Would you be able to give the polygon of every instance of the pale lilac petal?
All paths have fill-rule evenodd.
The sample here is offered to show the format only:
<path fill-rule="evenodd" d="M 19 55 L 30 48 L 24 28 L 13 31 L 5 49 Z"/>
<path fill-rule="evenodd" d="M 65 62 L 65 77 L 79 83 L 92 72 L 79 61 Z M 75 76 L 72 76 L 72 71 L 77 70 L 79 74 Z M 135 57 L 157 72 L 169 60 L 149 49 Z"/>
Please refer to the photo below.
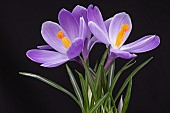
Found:
<path fill-rule="evenodd" d="M 128 52 L 116 49 L 111 48 L 110 52 L 112 52 L 112 54 L 116 55 L 118 57 L 126 59 L 130 59 L 136 57 L 137 55 L 136 54 L 132 54 Z"/>
<path fill-rule="evenodd" d="M 91 37 L 91 33 L 87 25 L 88 25 L 87 13 L 87 9 L 82 6 L 78 5 L 73 9 L 72 14 L 76 20 L 79 26 L 80 26 L 80 18 L 83 17 L 87 27 L 86 30 L 87 28 L 86 37 L 84 38 L 90 38 Z"/>
<path fill-rule="evenodd" d="M 33 61 L 39 63 L 45 63 L 53 61 L 58 62 L 63 60 L 63 59 L 67 60 L 66 59 L 68 60 L 68 57 L 65 55 L 58 52 L 46 50 L 33 49 L 28 51 L 27 50 L 27 54 L 26 52 L 27 57 L 31 59 Z"/>
<path fill-rule="evenodd" d="M 99 41 L 93 36 L 91 39 L 85 39 L 84 44 L 84 46 L 82 52 L 83 57 L 85 61 L 86 61 L 88 57 L 91 50 L 95 44 L 96 43 Z"/>
<path fill-rule="evenodd" d="M 41 64 L 42 67 L 46 67 L 50 68 L 59 66 L 64 63 L 68 61 L 68 59 L 64 58 L 66 59 L 56 60 L 55 60 Z"/>
<path fill-rule="evenodd" d="M 42 25 L 41 33 L 44 40 L 53 48 L 57 51 L 61 53 L 66 53 L 66 49 L 62 43 L 62 41 L 58 38 L 56 36 L 59 31 L 63 31 L 65 36 L 66 34 L 62 28 L 56 23 L 49 21 L 46 22 L 45 21 Z"/>
<path fill-rule="evenodd" d="M 83 39 L 83 41 L 86 37 L 87 33 L 87 27 L 83 17 L 81 17 L 80 20 L 79 34 L 79 37 Z"/>
<path fill-rule="evenodd" d="M 123 12 L 124 13 L 119 13 L 115 15 L 112 19 L 111 24 L 110 22 L 109 33 L 109 39 L 113 47 L 115 46 L 116 41 L 118 33 L 120 30 L 122 26 L 122 24 L 128 24 L 130 28 L 128 31 L 126 31 L 124 38 L 122 42 L 119 47 L 121 47 L 128 37 L 131 31 L 132 27 L 131 19 L 130 19 L 129 15 Z"/>
<path fill-rule="evenodd" d="M 69 39 L 72 41 L 77 37 L 78 37 L 79 33 L 78 23 L 77 22 L 70 12 L 64 9 L 63 9 L 59 12 L 58 19 L 61 26 L 67 34 Z"/>
<path fill-rule="evenodd" d="M 91 50 L 94 45 L 98 42 L 99 42 L 94 36 L 89 40 L 88 45 L 88 49 Z"/>
<path fill-rule="evenodd" d="M 84 44 L 83 43 L 83 39 L 79 38 L 75 39 L 69 48 L 67 52 L 67 55 L 69 58 L 70 59 L 77 57 L 81 52 L 83 48 Z"/>
<path fill-rule="evenodd" d="M 72 14 L 76 20 L 79 26 L 80 22 L 80 18 L 83 17 L 86 23 L 88 22 L 87 17 L 87 9 L 82 6 L 78 5 L 73 9 Z"/>
<path fill-rule="evenodd" d="M 51 46 L 47 45 L 40 45 L 42 46 L 37 46 L 38 49 L 44 50 L 48 50 L 53 49 Z"/>
<path fill-rule="evenodd" d="M 105 26 L 104 23 L 102 15 L 98 7 L 97 6 L 93 7 L 93 5 L 91 5 L 88 7 L 87 14 L 88 21 L 93 21 L 98 27 L 99 25 L 99 27 L 103 32 L 103 33 L 107 34 L 107 31 Z"/>
<path fill-rule="evenodd" d="M 91 31 L 94 36 L 101 42 L 107 44 L 105 45 L 109 45 L 109 43 L 107 39 L 108 39 L 107 35 L 101 30 L 99 26 L 97 26 L 94 22 L 90 21 L 89 22 L 88 24 Z"/>
<path fill-rule="evenodd" d="M 107 32 L 109 32 L 109 27 L 111 22 L 113 18 L 110 18 L 108 19 L 104 22 Z"/>
<path fill-rule="evenodd" d="M 122 50 L 127 51 L 133 53 L 140 53 L 149 51 L 157 47 L 160 43 L 160 38 L 158 36 L 154 35 L 150 35 L 146 36 L 143 36 L 145 37 L 141 38 L 138 40 L 129 44 L 124 45 L 119 49 Z"/>

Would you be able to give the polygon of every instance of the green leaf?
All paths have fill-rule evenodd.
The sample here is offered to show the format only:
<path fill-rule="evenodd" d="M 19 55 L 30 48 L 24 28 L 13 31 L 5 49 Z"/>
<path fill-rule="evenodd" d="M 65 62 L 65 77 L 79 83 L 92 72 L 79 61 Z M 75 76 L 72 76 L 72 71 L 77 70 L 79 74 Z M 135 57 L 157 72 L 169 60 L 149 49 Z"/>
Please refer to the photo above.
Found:
<path fill-rule="evenodd" d="M 70 80 L 74 89 L 75 93 L 77 96 L 83 108 L 83 101 L 81 92 L 75 78 L 72 72 L 66 63 L 66 68 L 69 76 L 70 78 Z"/>
<path fill-rule="evenodd" d="M 129 83 L 126 93 L 124 100 L 123 109 L 122 108 L 122 113 L 126 113 L 129 103 L 131 94 L 132 84 L 132 77 L 129 82 Z"/>
<path fill-rule="evenodd" d="M 75 102 L 79 105 L 81 109 L 83 109 L 80 103 L 76 97 L 71 93 L 67 90 L 61 86 L 52 81 L 38 75 L 30 73 L 23 72 L 19 72 L 19 74 L 26 76 L 32 77 L 37 79 L 48 84 L 49 85 L 65 93 L 70 96 L 74 101 L 75 99 Z"/>
<path fill-rule="evenodd" d="M 86 112 L 88 112 L 89 108 L 88 94 L 87 87 L 85 81 L 85 80 L 82 75 L 83 74 L 79 73 L 76 69 L 76 71 L 79 76 L 80 81 L 82 89 L 82 91 L 84 99 L 84 104 Z"/>
<path fill-rule="evenodd" d="M 107 81 L 108 85 L 107 83 L 108 89 L 109 89 L 111 85 L 112 81 L 114 77 L 115 65 L 115 60 L 111 66 L 110 71 L 108 75 L 108 83 Z"/>
<path fill-rule="evenodd" d="M 116 84 L 118 79 L 122 73 L 124 71 L 130 67 L 134 64 L 135 64 L 135 62 L 131 63 L 133 60 L 134 59 L 130 60 L 126 65 L 125 63 L 125 67 L 124 65 L 120 70 L 115 76 L 111 85 L 109 89 L 109 90 L 111 94 L 113 90 L 115 85 Z"/>
<path fill-rule="evenodd" d="M 104 93 L 105 94 L 107 90 L 107 85 L 106 87 L 107 80 L 105 71 L 104 66 L 101 66 L 101 75 L 102 75 L 101 79 L 102 83 L 101 81 L 102 85 L 102 86 Z"/>
<path fill-rule="evenodd" d="M 84 66 L 87 77 L 87 80 L 90 86 L 90 88 L 92 92 L 92 94 L 95 100 L 97 100 L 97 95 L 96 95 L 94 81 L 92 79 L 92 75 L 91 74 L 88 66 L 84 61 L 81 56 L 79 56 L 83 65 Z"/>
<path fill-rule="evenodd" d="M 105 100 L 109 93 L 106 94 L 96 102 L 94 106 L 89 110 L 89 113 L 94 113 L 102 104 Z"/>
<path fill-rule="evenodd" d="M 131 60 L 123 66 L 115 76 L 111 83 L 111 84 L 108 91 L 109 91 L 109 95 L 112 96 L 112 92 L 114 88 L 115 84 L 116 84 L 118 79 L 122 73 L 124 71 L 133 65 L 135 62 L 133 58 L 132 60 Z M 105 106 L 103 107 L 106 107 L 107 101 L 110 101 L 108 97 L 106 100 Z M 130 62 L 134 61 L 133 63 Z M 115 99 L 114 101 L 116 102 Z"/>
<path fill-rule="evenodd" d="M 98 62 L 97 60 L 94 68 L 94 72 L 96 72 L 98 66 Z"/>
<path fill-rule="evenodd" d="M 100 64 L 100 65 L 104 65 L 106 59 L 109 51 L 110 49 L 110 44 L 109 46 L 104 53 L 101 59 Z"/>
<path fill-rule="evenodd" d="M 152 60 L 153 57 L 150 58 L 144 62 L 136 68 L 135 69 L 127 78 L 118 92 L 114 99 L 116 101 L 122 92 L 129 82 L 134 75 L 148 63 Z"/>
<path fill-rule="evenodd" d="M 98 87 L 100 83 L 98 82 L 101 82 L 101 65 L 99 65 L 96 75 L 94 81 L 95 87 L 95 91 L 99 90 L 98 89 Z"/>

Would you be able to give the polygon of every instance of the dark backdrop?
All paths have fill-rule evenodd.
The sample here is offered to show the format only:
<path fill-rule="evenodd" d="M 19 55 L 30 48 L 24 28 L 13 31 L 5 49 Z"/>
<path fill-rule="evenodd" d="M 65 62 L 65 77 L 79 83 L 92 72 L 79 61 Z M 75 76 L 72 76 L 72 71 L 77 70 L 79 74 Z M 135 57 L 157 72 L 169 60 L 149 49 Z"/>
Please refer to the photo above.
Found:
<path fill-rule="evenodd" d="M 98 6 L 102 12 L 104 19 L 108 18 L 119 12 L 124 11 L 130 14 L 133 24 L 133 30 L 129 38 L 126 43 L 133 41 L 147 34 L 155 34 L 159 35 L 161 39 L 161 43 L 159 47 L 153 51 L 142 54 L 138 54 L 137 63 L 138 64 L 152 56 L 155 58 L 149 64 L 138 73 L 133 80 L 133 90 L 128 113 L 170 113 L 170 83 L 169 66 L 170 62 L 169 57 L 170 57 L 169 50 L 170 39 L 169 35 L 170 31 L 170 2 L 163 0 L 115 0 L 102 2 L 100 1 L 83 1 L 74 0 L 70 1 L 58 0 L 46 0 L 42 1 L 34 0 L 10 0 L 1 0 L 0 3 L 0 72 L 0 113 L 80 113 L 78 106 L 72 99 L 65 94 L 35 79 L 18 75 L 18 71 L 25 71 L 40 74 L 54 81 L 73 92 L 68 76 L 66 72 L 65 65 L 50 69 L 41 67 L 38 64 L 31 61 L 26 57 L 25 52 L 30 49 L 45 43 L 41 36 L 40 32 L 41 24 L 47 20 L 57 21 L 57 15 L 59 11 L 63 7 L 71 11 L 77 4 L 87 7 L 90 3 Z M 94 66 L 95 60 L 100 58 L 105 48 L 103 44 L 97 44 L 92 51 L 90 55 L 91 62 L 91 66 Z M 81 67 L 73 62 L 67 63 L 73 68 L 83 72 Z M 116 70 L 118 70 L 127 60 L 117 59 L 117 66 Z M 125 74 L 117 84 L 121 84 L 127 75 Z M 119 88 L 119 85 L 116 87 Z"/>

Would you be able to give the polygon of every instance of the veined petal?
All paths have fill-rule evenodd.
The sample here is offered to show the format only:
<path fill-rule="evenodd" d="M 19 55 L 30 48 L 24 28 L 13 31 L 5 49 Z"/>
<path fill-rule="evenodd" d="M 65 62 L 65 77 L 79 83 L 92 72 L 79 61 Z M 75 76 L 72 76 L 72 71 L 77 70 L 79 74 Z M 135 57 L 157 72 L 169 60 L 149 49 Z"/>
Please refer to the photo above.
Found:
<path fill-rule="evenodd" d="M 82 16 L 84 20 L 87 27 L 87 32 L 85 38 L 90 38 L 91 37 L 91 33 L 87 25 L 88 25 L 87 13 L 87 9 L 82 6 L 78 5 L 73 9 L 72 14 L 76 20 L 79 26 L 80 26 L 80 19 Z"/>
<path fill-rule="evenodd" d="M 93 22 L 98 26 L 99 26 L 99 27 L 103 32 L 103 33 L 107 34 L 107 31 L 105 26 L 104 23 L 102 15 L 98 7 L 97 6 L 93 7 L 93 5 L 91 5 L 88 7 L 87 14 L 88 21 L 92 21 Z"/>
<path fill-rule="evenodd" d="M 93 35 L 101 42 L 107 44 L 105 45 L 109 45 L 108 37 L 100 28 L 97 24 L 91 21 L 89 21 L 88 25 Z"/>
<path fill-rule="evenodd" d="M 84 40 L 86 38 L 87 28 L 86 24 L 83 17 L 81 17 L 80 20 L 79 34 L 79 37 L 83 39 Z"/>
<path fill-rule="evenodd" d="M 132 54 L 126 51 L 118 50 L 120 49 L 114 49 L 112 48 L 111 47 L 110 52 L 113 52 L 110 54 L 113 54 L 117 56 L 118 57 L 126 59 L 130 59 L 136 57 L 137 55 L 136 54 Z"/>
<path fill-rule="evenodd" d="M 94 36 L 89 40 L 88 45 L 88 49 L 91 50 L 92 48 L 95 44 L 95 43 L 99 42 Z"/>
<path fill-rule="evenodd" d="M 53 49 L 51 46 L 47 45 L 40 45 L 42 46 L 37 46 L 38 49 L 44 50 L 48 50 Z"/>
<path fill-rule="evenodd" d="M 91 50 L 95 44 L 96 43 L 99 41 L 93 36 L 91 39 L 85 39 L 84 44 L 84 46 L 82 52 L 83 57 L 85 61 L 86 61 L 88 57 Z"/>
<path fill-rule="evenodd" d="M 78 5 L 73 9 L 72 14 L 76 20 L 79 26 L 80 22 L 80 18 L 83 17 L 86 23 L 88 22 L 87 17 L 87 9 L 82 6 Z"/>
<path fill-rule="evenodd" d="M 84 40 L 80 38 L 76 38 L 71 45 L 68 50 L 67 53 L 68 58 L 71 59 L 76 57 L 80 54 L 82 50 L 84 45 L 83 41 Z"/>
<path fill-rule="evenodd" d="M 79 32 L 78 23 L 77 22 L 73 16 L 72 13 L 71 13 L 65 9 L 63 9 L 59 12 L 58 19 L 61 26 L 67 34 L 71 41 L 73 41 L 77 36 L 78 38 Z"/>
<path fill-rule="evenodd" d="M 128 37 L 131 31 L 132 27 L 131 19 L 130 19 L 129 15 L 124 12 L 123 13 L 119 13 L 115 15 L 112 19 L 111 24 L 110 22 L 109 33 L 109 39 L 112 45 L 112 47 L 115 47 L 115 45 L 119 31 L 121 30 L 123 24 L 126 25 L 126 23 L 129 27 L 129 30 L 127 30 L 123 38 L 123 40 L 119 46 L 120 47 L 121 47 Z"/>
<path fill-rule="evenodd" d="M 67 35 L 63 29 L 56 23 L 49 21 L 45 22 L 42 24 L 42 26 L 41 33 L 44 40 L 53 48 L 57 51 L 61 53 L 65 53 L 64 54 L 66 53 L 66 49 L 62 43 L 62 41 L 56 37 L 56 36 L 59 31 L 63 31 L 65 35 Z"/>
<path fill-rule="evenodd" d="M 62 59 L 66 60 L 67 59 L 68 61 L 68 57 L 65 55 L 58 52 L 57 52 L 46 50 L 33 49 L 28 51 L 27 50 L 27 54 L 26 52 L 27 57 L 31 59 L 33 61 L 39 63 L 45 63 L 53 61 L 58 62 L 64 60 Z"/>
<path fill-rule="evenodd" d="M 109 27 L 112 20 L 112 18 L 108 18 L 110 19 L 107 19 L 104 23 L 107 30 L 108 33 L 109 31 Z"/>
<path fill-rule="evenodd" d="M 64 63 L 68 61 L 70 59 L 65 58 L 64 60 L 64 58 L 60 60 L 55 60 L 41 64 L 42 67 L 46 67 L 50 68 L 59 66 Z"/>
<path fill-rule="evenodd" d="M 158 36 L 154 35 L 150 35 L 146 36 L 142 37 L 144 38 L 140 38 L 140 39 L 129 44 L 123 45 L 120 49 L 120 50 L 127 51 L 133 53 L 140 53 L 149 51 L 157 47 L 160 43 L 160 38 Z"/>

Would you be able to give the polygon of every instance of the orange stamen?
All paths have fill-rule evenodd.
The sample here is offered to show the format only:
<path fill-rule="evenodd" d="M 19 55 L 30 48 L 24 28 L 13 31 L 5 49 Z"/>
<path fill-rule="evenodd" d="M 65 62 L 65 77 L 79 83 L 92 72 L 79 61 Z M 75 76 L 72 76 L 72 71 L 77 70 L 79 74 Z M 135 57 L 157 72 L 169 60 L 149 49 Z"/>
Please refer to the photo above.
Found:
<path fill-rule="evenodd" d="M 115 46 L 119 47 L 121 44 L 124 38 L 124 36 L 127 30 L 131 29 L 130 28 L 128 24 L 123 24 L 119 32 L 118 33 L 116 41 Z"/>
<path fill-rule="evenodd" d="M 56 37 L 60 39 L 61 39 L 62 42 L 65 47 L 65 48 L 69 48 L 70 44 L 71 46 L 71 41 L 66 37 L 64 37 L 64 35 L 62 31 L 60 31 L 58 32 Z"/>

